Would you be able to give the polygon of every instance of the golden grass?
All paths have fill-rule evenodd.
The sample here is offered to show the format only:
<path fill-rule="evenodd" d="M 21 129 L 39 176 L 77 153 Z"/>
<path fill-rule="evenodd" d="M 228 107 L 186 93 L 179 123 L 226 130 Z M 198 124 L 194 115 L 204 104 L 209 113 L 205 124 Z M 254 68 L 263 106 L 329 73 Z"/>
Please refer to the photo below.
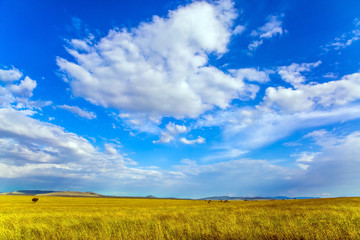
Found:
<path fill-rule="evenodd" d="M 228 203 L 213 201 L 209 204 L 205 201 L 195 200 L 128 199 L 101 198 L 39 197 L 39 201 L 35 204 L 31 203 L 32 196 L 0 196 L 0 239 L 114 239 L 360 239 L 360 198 L 350 198 L 272 201 L 232 201 Z"/>

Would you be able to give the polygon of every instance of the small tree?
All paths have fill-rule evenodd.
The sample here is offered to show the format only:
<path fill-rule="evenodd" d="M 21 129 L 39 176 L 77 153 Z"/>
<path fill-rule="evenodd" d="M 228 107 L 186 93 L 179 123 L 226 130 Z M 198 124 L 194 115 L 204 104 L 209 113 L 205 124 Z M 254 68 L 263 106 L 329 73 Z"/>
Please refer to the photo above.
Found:
<path fill-rule="evenodd" d="M 32 201 L 34 204 L 40 199 L 37 198 L 33 198 Z"/>

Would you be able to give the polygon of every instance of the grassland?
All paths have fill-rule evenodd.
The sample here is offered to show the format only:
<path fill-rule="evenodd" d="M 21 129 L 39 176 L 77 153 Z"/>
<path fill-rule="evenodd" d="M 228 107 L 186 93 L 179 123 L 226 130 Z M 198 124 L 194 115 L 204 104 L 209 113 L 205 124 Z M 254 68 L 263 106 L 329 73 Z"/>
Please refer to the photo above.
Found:
<path fill-rule="evenodd" d="M 209 203 L 198 200 L 126 199 L 107 198 L 53 197 L 39 197 L 39 201 L 35 204 L 31 203 L 32 196 L 0 196 L 0 239 L 130 239 L 360 239 L 360 198 L 315 199 L 309 200 L 245 201 L 233 201 L 226 203 L 213 201 Z"/>

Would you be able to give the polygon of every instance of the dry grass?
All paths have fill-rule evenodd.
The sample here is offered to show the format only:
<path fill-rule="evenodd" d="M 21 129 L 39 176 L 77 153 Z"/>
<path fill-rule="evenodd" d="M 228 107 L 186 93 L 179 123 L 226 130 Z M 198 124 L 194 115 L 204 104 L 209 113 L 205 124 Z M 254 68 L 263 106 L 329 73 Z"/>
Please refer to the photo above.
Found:
<path fill-rule="evenodd" d="M 123 239 L 360 239 L 360 198 L 317 199 L 309 200 L 261 201 L 232 201 L 228 203 L 213 201 L 209 204 L 205 201 L 185 200 L 87 198 L 53 197 L 39 197 L 39 202 L 35 204 L 31 203 L 32 196 L 0 196 L 0 239 Z"/>

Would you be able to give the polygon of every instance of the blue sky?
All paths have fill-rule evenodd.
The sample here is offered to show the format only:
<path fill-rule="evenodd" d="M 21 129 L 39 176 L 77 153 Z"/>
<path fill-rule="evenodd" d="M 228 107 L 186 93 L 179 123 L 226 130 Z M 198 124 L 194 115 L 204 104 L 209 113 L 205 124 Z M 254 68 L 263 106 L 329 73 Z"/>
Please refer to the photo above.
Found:
<path fill-rule="evenodd" d="M 229 0 L 209 1 L 77 1 L 38 1 L 2 0 L 0 7 L 0 192 L 27 189 L 93 191 L 104 194 L 143 196 L 151 194 L 156 196 L 199 197 L 218 195 L 241 196 L 314 196 L 323 197 L 359 195 L 360 143 L 360 3 L 356 1 L 233 1 Z"/>

